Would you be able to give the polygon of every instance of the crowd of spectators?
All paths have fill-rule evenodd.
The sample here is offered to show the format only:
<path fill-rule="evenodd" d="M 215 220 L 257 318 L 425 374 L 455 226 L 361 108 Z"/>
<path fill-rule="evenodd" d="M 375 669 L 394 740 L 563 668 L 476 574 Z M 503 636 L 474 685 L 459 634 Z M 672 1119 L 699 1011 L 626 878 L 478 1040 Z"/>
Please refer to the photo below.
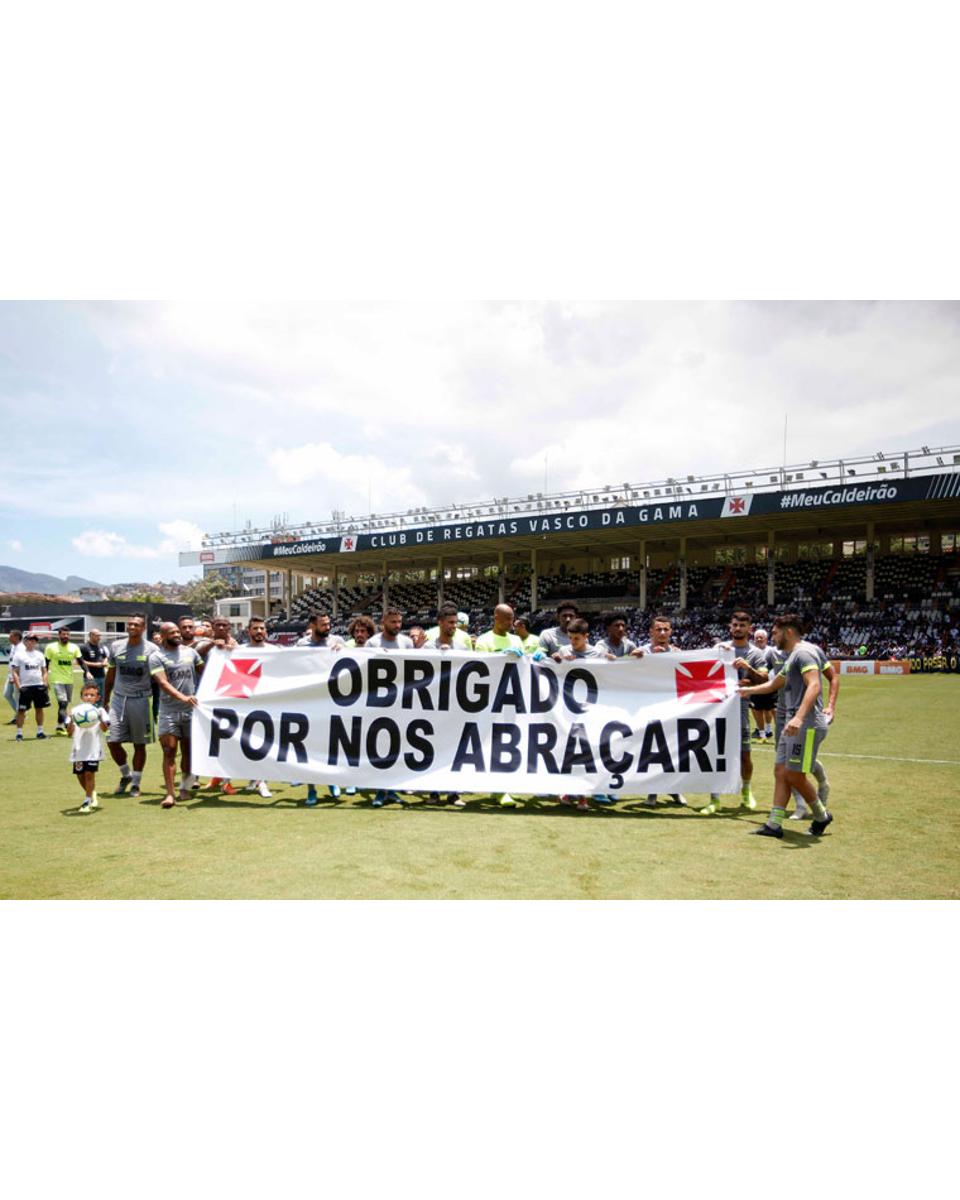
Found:
<path fill-rule="evenodd" d="M 955 558 L 898 556 L 876 561 L 876 600 L 866 602 L 864 561 L 834 563 L 813 561 L 777 565 L 777 605 L 766 606 L 766 565 L 752 563 L 724 569 L 697 567 L 688 571 L 688 608 L 679 610 L 679 572 L 675 569 L 648 570 L 648 605 L 644 610 L 629 601 L 637 596 L 637 572 L 621 571 L 543 576 L 539 591 L 541 606 L 531 613 L 529 580 L 512 581 L 505 597 L 517 612 L 529 613 L 531 630 L 537 632 L 554 624 L 557 599 L 570 599 L 589 606 L 601 598 L 625 617 L 632 640 L 644 640 L 651 616 L 661 612 L 672 618 L 675 643 L 682 648 L 698 648 L 726 635 L 730 610 L 743 606 L 753 614 L 755 626 L 769 626 L 776 612 L 790 607 L 805 612 L 812 623 L 810 636 L 833 657 L 899 658 L 960 653 L 960 564 Z M 466 613 L 468 630 L 475 635 L 489 627 L 490 613 L 499 593 L 496 579 L 485 577 L 451 583 L 443 593 Z M 405 627 L 433 624 L 437 584 L 423 581 L 390 586 L 390 602 L 405 611 Z M 296 599 L 290 614 L 280 613 L 268 621 L 272 637 L 284 639 L 303 631 L 309 611 L 332 609 L 332 593 L 315 587 Z M 379 619 L 380 595 L 378 590 L 341 592 L 341 617 L 333 622 L 333 631 L 345 637 L 351 616 L 361 611 Z M 602 613 L 587 611 L 592 637 L 602 637 Z"/>

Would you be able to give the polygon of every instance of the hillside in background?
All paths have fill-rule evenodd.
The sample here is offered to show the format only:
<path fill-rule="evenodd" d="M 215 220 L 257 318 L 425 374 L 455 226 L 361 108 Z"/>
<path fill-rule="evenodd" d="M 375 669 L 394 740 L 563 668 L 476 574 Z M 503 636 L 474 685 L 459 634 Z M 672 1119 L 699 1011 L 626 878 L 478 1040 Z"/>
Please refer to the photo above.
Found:
<path fill-rule="evenodd" d="M 80 587 L 102 587 L 96 581 L 73 575 L 68 576 L 64 579 L 49 574 L 28 572 L 11 566 L 0 565 L 0 592 L 13 593 L 26 592 L 44 594 L 62 594 L 75 593 Z"/>

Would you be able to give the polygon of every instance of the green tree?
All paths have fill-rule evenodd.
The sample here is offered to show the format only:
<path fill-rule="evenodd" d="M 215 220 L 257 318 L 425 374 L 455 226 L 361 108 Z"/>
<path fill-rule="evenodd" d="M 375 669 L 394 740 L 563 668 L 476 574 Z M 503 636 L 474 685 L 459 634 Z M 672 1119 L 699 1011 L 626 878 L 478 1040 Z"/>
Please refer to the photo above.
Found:
<path fill-rule="evenodd" d="M 188 605 L 196 616 L 209 616 L 213 614 L 215 602 L 229 594 L 229 587 L 219 575 L 189 581 L 185 588 L 183 602 Z"/>

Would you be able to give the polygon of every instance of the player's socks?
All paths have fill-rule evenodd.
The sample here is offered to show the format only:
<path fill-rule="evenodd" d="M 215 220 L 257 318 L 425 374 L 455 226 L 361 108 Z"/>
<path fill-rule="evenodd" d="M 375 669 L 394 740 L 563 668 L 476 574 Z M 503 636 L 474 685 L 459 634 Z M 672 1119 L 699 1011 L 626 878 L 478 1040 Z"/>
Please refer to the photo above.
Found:
<path fill-rule="evenodd" d="M 93 808 L 98 807 L 98 794 L 95 790 L 91 796 L 91 804 Z"/>
<path fill-rule="evenodd" d="M 135 770 L 131 772 L 132 778 L 132 783 L 134 787 L 139 787 L 141 782 L 142 772 Z"/>
<path fill-rule="evenodd" d="M 742 785 L 741 796 L 741 805 L 750 810 L 755 810 L 757 806 L 749 783 Z"/>
<path fill-rule="evenodd" d="M 827 816 L 827 811 L 821 800 L 817 797 L 814 801 L 811 807 L 813 812 L 815 822 L 821 822 L 826 820 Z"/>
<path fill-rule="evenodd" d="M 771 810 L 770 814 L 767 820 L 767 824 L 773 827 L 778 828 L 782 827 L 783 822 L 786 812 L 786 808 L 774 806 Z"/>
<path fill-rule="evenodd" d="M 131 775 L 131 769 L 128 763 L 124 763 L 120 768 L 120 773 L 122 778 L 129 778 Z"/>

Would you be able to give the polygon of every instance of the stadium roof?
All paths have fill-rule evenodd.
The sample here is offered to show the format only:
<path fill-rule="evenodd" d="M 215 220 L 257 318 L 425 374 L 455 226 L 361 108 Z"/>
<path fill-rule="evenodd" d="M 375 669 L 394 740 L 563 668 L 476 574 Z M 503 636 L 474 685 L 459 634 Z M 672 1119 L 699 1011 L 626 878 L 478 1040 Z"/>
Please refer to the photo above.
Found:
<path fill-rule="evenodd" d="M 313 573 L 330 569 L 335 558 L 342 568 L 365 569 L 386 560 L 435 561 L 439 556 L 476 558 L 539 549 L 583 545 L 636 545 L 639 540 L 708 539 L 739 537 L 757 538 L 772 529 L 785 531 L 823 526 L 863 528 L 868 521 L 955 520 L 960 514 L 960 446 L 922 450 L 756 471 L 610 488 L 530 497 L 524 502 L 504 501 L 368 520 L 360 525 L 312 526 L 213 539 L 201 550 L 180 554 L 180 565 L 231 564 L 289 569 Z"/>

